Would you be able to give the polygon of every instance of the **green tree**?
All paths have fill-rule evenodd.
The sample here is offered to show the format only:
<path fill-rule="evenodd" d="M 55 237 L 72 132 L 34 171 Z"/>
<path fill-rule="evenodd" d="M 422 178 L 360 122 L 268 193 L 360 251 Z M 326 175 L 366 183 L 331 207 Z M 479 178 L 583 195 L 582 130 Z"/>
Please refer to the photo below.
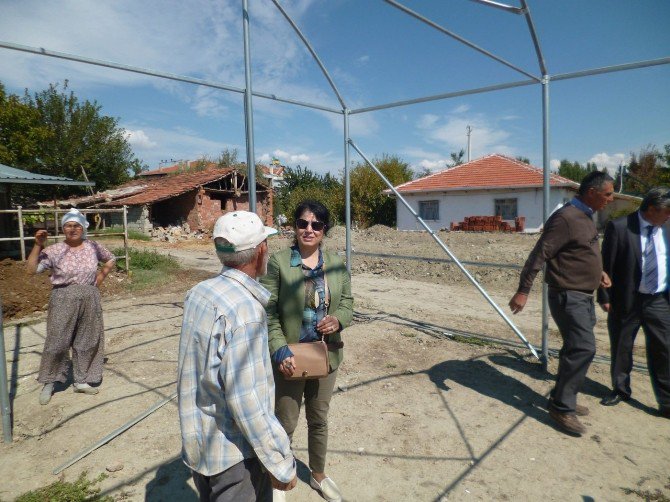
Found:
<path fill-rule="evenodd" d="M 465 154 L 465 150 L 461 149 L 460 151 L 451 153 L 450 156 L 452 162 L 449 167 L 452 167 L 460 165 L 464 163 L 463 160 Z"/>
<path fill-rule="evenodd" d="M 286 167 L 284 171 L 284 181 L 277 188 L 275 192 L 275 215 L 282 214 L 289 218 L 289 223 L 293 224 L 292 218 L 296 207 L 305 200 L 309 199 L 321 201 L 329 210 L 333 225 L 344 222 L 345 202 L 344 186 L 341 181 L 329 173 L 320 175 L 306 167 L 298 165 L 294 168 Z"/>
<path fill-rule="evenodd" d="M 238 164 L 238 149 L 229 149 L 227 148 L 222 151 L 217 160 L 216 164 L 221 167 L 232 167 Z"/>
<path fill-rule="evenodd" d="M 517 156 L 515 159 L 520 162 L 527 164 L 530 164 L 530 159 L 526 157 L 522 156 Z"/>
<path fill-rule="evenodd" d="M 0 99 L 9 104 L 7 115 L 4 105 L 0 118 L 0 140 L 3 159 L 13 159 L 15 167 L 42 174 L 68 177 L 82 181 L 85 176 L 96 183 L 96 190 L 104 190 L 129 180 L 131 172 L 136 173 L 142 169 L 142 164 L 134 155 L 128 142 L 126 131 L 118 126 L 118 119 L 100 114 L 102 108 L 97 102 L 81 101 L 68 88 L 68 82 L 64 81 L 62 86 L 51 84 L 48 89 L 31 95 L 27 89 L 22 99 L 15 96 L 6 96 L 3 88 Z M 25 198 L 39 198 L 54 192 L 27 186 L 21 195 Z M 84 189 L 73 187 L 57 187 L 56 194 L 60 196 L 80 192 Z M 11 127 L 6 124 L 8 120 L 12 121 Z M 17 115 L 23 120 L 15 120 Z"/>
<path fill-rule="evenodd" d="M 33 166 L 41 144 L 48 136 L 48 130 L 40 123 L 38 111 L 22 102 L 18 96 L 6 94 L 4 85 L 0 82 L 0 163 L 14 167 L 21 167 L 25 169 Z"/>
<path fill-rule="evenodd" d="M 580 183 L 588 173 L 598 170 L 595 163 L 587 163 L 586 167 L 583 167 L 578 161 L 572 162 L 564 158 L 560 163 L 558 171 L 559 175 L 572 180 L 578 183 Z"/>
<path fill-rule="evenodd" d="M 350 171 L 351 195 L 352 219 L 363 227 L 379 224 L 394 226 L 396 221 L 395 199 L 382 192 L 388 188 L 370 166 L 364 163 L 359 163 Z M 409 165 L 397 156 L 384 154 L 381 158 L 372 159 L 372 162 L 394 186 L 412 180 L 414 174 Z"/>
<path fill-rule="evenodd" d="M 670 167 L 668 167 L 668 159 L 667 155 L 670 155 L 670 145 L 665 145 L 664 149 L 665 153 L 660 152 L 654 145 L 647 145 L 638 153 L 631 153 L 631 159 L 624 175 L 624 188 L 627 193 L 642 195 L 648 191 L 651 187 L 670 184 Z"/>

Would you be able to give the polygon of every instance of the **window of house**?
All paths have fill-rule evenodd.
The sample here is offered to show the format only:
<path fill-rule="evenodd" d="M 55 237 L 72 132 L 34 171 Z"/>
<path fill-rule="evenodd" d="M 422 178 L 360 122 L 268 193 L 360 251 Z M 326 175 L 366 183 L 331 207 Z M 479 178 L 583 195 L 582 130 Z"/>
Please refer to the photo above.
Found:
<path fill-rule="evenodd" d="M 511 198 L 509 199 L 494 199 L 495 216 L 501 215 L 503 220 L 513 220 L 518 216 L 517 205 L 518 198 Z"/>
<path fill-rule="evenodd" d="M 419 201 L 419 216 L 424 220 L 439 220 L 439 200 L 432 200 L 428 201 Z"/>

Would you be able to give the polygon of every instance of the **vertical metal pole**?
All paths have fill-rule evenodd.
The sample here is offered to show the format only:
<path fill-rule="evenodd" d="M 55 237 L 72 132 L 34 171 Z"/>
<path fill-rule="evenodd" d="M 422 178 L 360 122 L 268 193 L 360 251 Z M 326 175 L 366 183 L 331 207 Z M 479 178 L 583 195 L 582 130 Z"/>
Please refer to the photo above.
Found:
<path fill-rule="evenodd" d="M 244 47 L 245 77 L 245 84 L 244 103 L 246 135 L 247 164 L 249 193 L 249 210 L 256 213 L 256 173 L 254 153 L 253 128 L 252 86 L 251 77 L 249 23 L 248 0 L 243 0 L 243 25 Z"/>
<path fill-rule="evenodd" d="M 130 267 L 129 266 L 129 257 L 128 242 L 127 219 L 127 207 L 125 204 L 123 207 L 123 217 L 124 239 L 125 263 L 125 270 L 128 275 Z"/>
<path fill-rule="evenodd" d="M 549 75 L 544 75 L 542 81 L 542 100 L 543 122 L 543 222 L 546 222 L 549 216 L 550 206 L 550 178 L 549 143 Z M 548 366 L 548 288 L 547 283 L 543 281 L 542 288 L 542 354 L 541 359 L 544 371 L 546 371 Z"/>
<path fill-rule="evenodd" d="M 345 195 L 345 224 L 346 228 L 345 241 L 345 248 L 346 264 L 348 272 L 351 274 L 352 263 L 351 258 L 351 211 L 350 178 L 350 173 L 349 138 L 349 112 L 348 108 L 343 109 L 344 123 L 344 173 Z"/>
<path fill-rule="evenodd" d="M 22 206 L 17 206 L 18 222 L 18 226 L 20 242 L 21 260 L 24 261 L 26 260 L 25 244 L 24 240 L 23 223 L 23 219 Z"/>
<path fill-rule="evenodd" d="M 0 296 L 0 406 L 2 409 L 2 422 L 4 441 L 6 443 L 12 443 L 11 417 L 11 409 L 8 391 L 7 369 L 6 362 L 4 338 L 2 299 Z"/>
<path fill-rule="evenodd" d="M 472 128 L 469 124 L 466 128 L 467 134 L 467 162 L 471 162 L 471 134 Z"/>
<path fill-rule="evenodd" d="M 56 242 L 58 241 L 59 229 L 58 218 L 58 214 L 57 210 L 54 210 L 54 222 L 55 236 L 54 238 Z"/>

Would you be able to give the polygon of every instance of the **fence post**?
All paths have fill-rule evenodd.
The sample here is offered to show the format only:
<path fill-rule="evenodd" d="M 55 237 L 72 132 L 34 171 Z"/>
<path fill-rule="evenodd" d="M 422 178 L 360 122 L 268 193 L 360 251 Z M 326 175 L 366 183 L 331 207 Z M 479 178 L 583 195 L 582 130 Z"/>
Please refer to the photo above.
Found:
<path fill-rule="evenodd" d="M 59 231 L 58 220 L 58 214 L 57 209 L 55 209 L 53 215 L 54 213 L 54 218 L 55 242 L 59 241 L 58 240 Z"/>
<path fill-rule="evenodd" d="M 23 219 L 22 206 L 17 206 L 18 214 L 18 225 L 20 242 L 21 258 L 22 262 L 26 260 L 26 255 L 24 238 L 23 225 Z"/>
<path fill-rule="evenodd" d="M 123 216 L 124 238 L 125 262 L 125 267 L 127 275 L 129 272 L 129 261 L 128 242 L 127 219 L 127 207 L 125 204 L 123 207 Z"/>
<path fill-rule="evenodd" d="M 6 443 L 12 443 L 11 415 L 11 408 L 9 398 L 8 390 L 7 371 L 4 338 L 3 318 L 2 299 L 0 295 L 0 405 L 2 409 L 2 422 L 4 441 Z"/>

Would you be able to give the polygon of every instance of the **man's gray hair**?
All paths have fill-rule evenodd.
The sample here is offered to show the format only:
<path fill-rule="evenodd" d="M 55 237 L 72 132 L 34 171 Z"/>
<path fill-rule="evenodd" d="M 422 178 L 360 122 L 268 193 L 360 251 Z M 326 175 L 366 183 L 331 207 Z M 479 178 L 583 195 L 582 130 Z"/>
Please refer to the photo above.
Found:
<path fill-rule="evenodd" d="M 651 206 L 659 208 L 670 208 L 670 189 L 663 187 L 654 187 L 645 194 L 640 206 L 640 210 L 644 212 Z"/>
<path fill-rule="evenodd" d="M 237 267 L 245 265 L 252 261 L 255 255 L 257 246 L 253 248 L 235 252 L 236 251 L 224 251 L 219 248 L 232 247 L 231 243 L 225 239 L 220 237 L 215 239 L 216 253 L 218 258 L 222 264 L 222 265 L 230 267 Z"/>
<path fill-rule="evenodd" d="M 601 191 L 605 183 L 614 181 L 612 177 L 608 173 L 600 171 L 593 171 L 586 175 L 582 181 L 578 190 L 579 195 L 583 196 L 586 195 L 589 189 L 593 188 L 598 191 Z"/>

